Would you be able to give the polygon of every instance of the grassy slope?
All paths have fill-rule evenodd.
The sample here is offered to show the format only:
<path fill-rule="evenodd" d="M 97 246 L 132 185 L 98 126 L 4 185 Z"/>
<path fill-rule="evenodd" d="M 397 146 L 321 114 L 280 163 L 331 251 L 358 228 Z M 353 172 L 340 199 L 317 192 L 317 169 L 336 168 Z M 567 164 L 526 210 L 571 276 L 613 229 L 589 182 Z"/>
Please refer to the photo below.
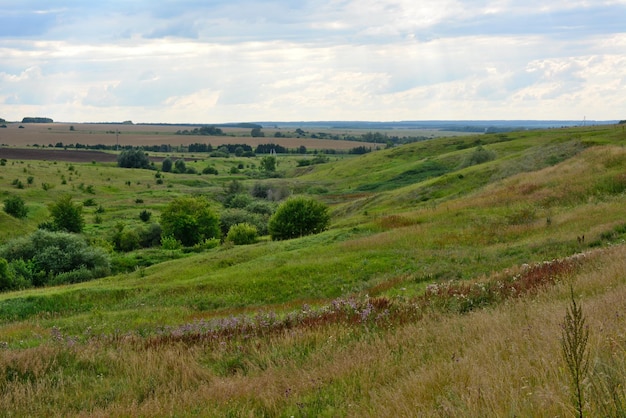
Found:
<path fill-rule="evenodd" d="M 14 365 L 30 370 L 18 349 L 32 345 L 33 354 L 47 352 L 51 361 L 66 350 L 48 341 L 53 326 L 83 341 L 87 335 L 133 331 L 148 335 L 160 326 L 265 308 L 280 311 L 351 294 L 397 296 L 403 300 L 420 293 L 428 282 L 479 277 L 517 265 L 569 255 L 596 246 L 623 239 L 626 152 L 621 148 L 626 138 L 620 131 L 604 128 L 515 133 L 504 136 L 480 136 L 483 146 L 495 152 L 498 159 L 481 165 L 462 168 L 478 137 L 432 140 L 319 167 L 294 181 L 299 188 L 321 185 L 331 191 L 325 198 L 334 203 L 334 228 L 320 235 L 286 242 L 262 242 L 253 246 L 218 249 L 127 274 L 73 286 L 0 294 L 1 341 L 6 343 Z M 148 353 L 153 362 L 154 398 L 146 397 L 146 382 L 139 374 L 120 381 L 118 373 L 131 373 L 106 349 L 82 347 L 63 371 L 51 366 L 32 373 L 44 380 L 58 372 L 67 377 L 61 400 L 49 404 L 70 414 L 90 404 L 108 414 L 167 414 L 168 409 L 222 414 L 255 410 L 257 414 L 324 412 L 329 415 L 376 415 L 380 411 L 407 416 L 422 408 L 431 408 L 426 415 L 484 415 L 537 414 L 548 402 L 558 416 L 569 407 L 557 366 L 541 371 L 543 362 L 558 355 L 556 321 L 563 310 L 563 288 L 555 289 L 556 303 L 545 295 L 532 307 L 523 302 L 458 318 L 435 316 L 427 321 L 374 331 L 340 325 L 257 341 L 256 346 L 241 341 L 244 355 L 228 343 L 222 352 L 209 346 L 167 347 Z M 578 277 L 593 307 L 625 290 L 614 256 L 604 257 L 608 283 L 586 282 L 592 271 Z M 141 193 L 156 211 L 169 195 L 165 187 L 144 189 L 152 173 L 140 173 L 129 187 L 120 178 L 95 199 L 110 202 L 126 187 Z M 407 172 L 414 174 L 428 161 L 437 161 L 448 172 L 415 184 L 403 184 L 378 192 L 354 192 L 361 185 L 384 183 Z M 474 361 L 482 346 L 490 346 L 491 370 L 473 386 L 468 381 L 488 360 Z M 497 381 L 509 367 L 507 361 L 523 362 L 526 369 L 502 389 Z M 527 345 L 510 334 L 515 327 L 532 329 L 543 321 L 552 324 L 547 331 L 530 332 Z M 70 397 L 71 389 L 102 373 L 108 378 L 82 394 Z M 135 206 L 127 191 L 114 207 L 130 219 Z M 245 364 L 245 371 L 232 376 L 219 369 L 229 362 Z M 240 399 L 229 406 L 209 388 L 215 387 Z M 147 354 L 128 346 L 124 350 L 129 365 Z M 177 370 L 172 384 L 159 375 L 162 368 Z M 100 167 L 98 177 L 115 178 L 116 169 Z M 86 165 L 77 170 L 91 182 L 97 178 Z M 504 345 L 508 337 L 523 346 L 514 353 Z M 485 330 L 497 323 L 500 335 L 492 338 Z M 463 369 L 450 368 L 449 359 L 460 358 Z M 541 349 L 547 354 L 535 362 L 532 351 Z M 528 386 L 543 395 L 523 395 Z M 12 385 L 8 396 L 17 396 L 20 387 Z M 28 406 L 24 397 L 24 411 L 46 406 Z M 530 311 L 539 313 L 539 318 L 527 319 Z M 595 310 L 593 321 L 605 321 Z M 586 240 L 581 245 L 576 238 L 584 233 Z M 28 385 L 39 378 L 27 379 L 19 384 Z M 194 367 L 181 367 L 182 358 Z M 229 385 L 241 386 L 235 394 Z M 174 401 L 173 392 L 184 394 Z"/>

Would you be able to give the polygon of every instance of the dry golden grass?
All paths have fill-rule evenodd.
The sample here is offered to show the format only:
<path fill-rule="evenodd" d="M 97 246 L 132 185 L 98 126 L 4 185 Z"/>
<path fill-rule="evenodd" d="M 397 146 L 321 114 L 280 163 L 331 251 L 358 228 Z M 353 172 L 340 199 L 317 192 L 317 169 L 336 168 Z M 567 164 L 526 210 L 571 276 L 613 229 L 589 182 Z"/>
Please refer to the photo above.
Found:
<path fill-rule="evenodd" d="M 277 335 L 189 345 L 178 343 L 146 348 L 143 344 L 120 339 L 114 344 L 67 345 L 64 341 L 31 349 L 5 351 L 0 360 L 0 368 L 5 374 L 0 392 L 0 404 L 11 405 L 14 416 L 28 415 L 97 417 L 122 416 L 340 416 L 362 417 L 399 416 L 432 417 L 573 416 L 567 372 L 561 358 L 560 333 L 571 282 L 582 305 L 591 333 L 592 360 L 612 358 L 618 374 L 625 370 L 626 326 L 626 247 L 620 246 L 599 252 L 589 259 L 581 272 L 534 296 L 511 300 L 497 306 L 461 315 L 427 312 L 421 320 L 384 328 L 330 324 L 320 328 L 296 328 Z M 599 399 L 589 396 L 586 411 L 591 417 L 603 412 L 598 405 Z"/>

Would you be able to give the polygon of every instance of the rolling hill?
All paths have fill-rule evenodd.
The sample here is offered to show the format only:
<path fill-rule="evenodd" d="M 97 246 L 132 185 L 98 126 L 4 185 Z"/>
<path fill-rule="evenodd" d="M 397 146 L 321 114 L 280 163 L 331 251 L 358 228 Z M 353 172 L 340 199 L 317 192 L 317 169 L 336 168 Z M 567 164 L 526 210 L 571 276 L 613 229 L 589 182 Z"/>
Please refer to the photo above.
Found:
<path fill-rule="evenodd" d="M 68 416 L 569 416 L 575 410 L 567 368 L 561 357 L 563 317 L 571 297 L 581 301 L 591 333 L 589 348 L 592 361 L 587 381 L 585 411 L 592 415 L 618 415 L 626 409 L 625 371 L 626 282 L 623 277 L 626 233 L 626 134 L 617 126 L 607 125 L 433 139 L 307 167 L 283 163 L 284 178 L 267 180 L 268 184 L 283 184 L 298 194 L 310 194 L 330 205 L 332 226 L 321 234 L 285 241 L 264 240 L 249 246 L 225 246 L 177 257 L 91 282 L 0 294 L 0 398 L 14 416 L 35 415 Z M 178 187 L 145 187 L 154 174 L 140 169 L 130 176 L 120 168 L 94 164 L 74 164 L 82 180 L 99 190 L 95 197 L 112 208 L 107 216 L 124 218 L 140 196 L 157 213 L 172 193 L 217 193 L 222 184 L 209 181 L 191 185 L 197 176 L 167 178 Z M 39 177 L 59 170 L 49 163 L 25 167 L 17 162 L 2 175 L 4 184 L 29 169 Z M 34 229 L 44 215 L 35 213 L 19 224 L 2 212 L 0 225 L 23 234 Z M 60 185 L 41 200 L 40 208 L 62 191 Z M 134 257 L 150 258 L 155 250 L 139 250 Z M 40 192 L 26 189 L 23 196 L 36 199 Z M 86 234 L 104 233 L 96 224 Z M 133 178 L 124 190 L 121 178 Z M 248 186 L 259 180 L 243 180 Z"/>

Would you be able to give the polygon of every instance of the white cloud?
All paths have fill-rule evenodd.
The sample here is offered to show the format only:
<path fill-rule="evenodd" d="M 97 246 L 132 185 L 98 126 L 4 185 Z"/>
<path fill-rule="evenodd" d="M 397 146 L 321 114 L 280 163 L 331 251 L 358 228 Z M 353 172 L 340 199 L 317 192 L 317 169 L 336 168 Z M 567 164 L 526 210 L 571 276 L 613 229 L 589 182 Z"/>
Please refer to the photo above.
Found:
<path fill-rule="evenodd" d="M 151 122 L 213 122 L 242 120 L 389 119 L 556 118 L 583 112 L 597 119 L 624 118 L 618 113 L 625 108 L 624 80 L 626 33 L 622 20 L 626 15 L 626 1 L 600 2 L 571 1 L 453 0 L 415 2 L 411 0 L 243 1 L 79 2 L 31 1 L 0 12 L 23 18 L 23 30 L 0 28 L 0 117 L 20 120 L 26 110 L 61 120 L 131 120 Z"/>

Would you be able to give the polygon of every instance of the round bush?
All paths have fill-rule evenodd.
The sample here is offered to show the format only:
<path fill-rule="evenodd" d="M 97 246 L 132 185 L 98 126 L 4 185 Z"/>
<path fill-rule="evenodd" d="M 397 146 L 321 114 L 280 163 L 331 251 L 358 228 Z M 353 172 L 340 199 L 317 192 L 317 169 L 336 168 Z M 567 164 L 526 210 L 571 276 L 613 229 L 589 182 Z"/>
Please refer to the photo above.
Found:
<path fill-rule="evenodd" d="M 282 203 L 274 214 L 270 219 L 268 224 L 269 232 L 273 240 L 281 240 L 294 238 L 321 232 L 327 228 L 330 222 L 330 217 L 327 206 L 322 203 L 310 198 L 302 197 L 294 197 Z"/>
<path fill-rule="evenodd" d="M 240 224 L 233 225 L 228 232 L 226 240 L 231 242 L 236 245 L 243 245 L 252 244 L 256 242 L 258 234 L 256 227 L 253 226 L 247 223 L 238 223 Z"/>
<path fill-rule="evenodd" d="M 23 218 L 27 216 L 27 209 L 24 200 L 19 196 L 13 196 L 4 200 L 4 211 L 8 214 L 16 218 Z"/>
<path fill-rule="evenodd" d="M 185 246 L 192 246 L 206 239 L 220 237 L 219 221 L 218 217 L 211 209 L 207 200 L 200 197 L 181 197 L 171 201 L 161 214 L 161 223 L 164 236 L 170 236 L 179 241 Z"/>

